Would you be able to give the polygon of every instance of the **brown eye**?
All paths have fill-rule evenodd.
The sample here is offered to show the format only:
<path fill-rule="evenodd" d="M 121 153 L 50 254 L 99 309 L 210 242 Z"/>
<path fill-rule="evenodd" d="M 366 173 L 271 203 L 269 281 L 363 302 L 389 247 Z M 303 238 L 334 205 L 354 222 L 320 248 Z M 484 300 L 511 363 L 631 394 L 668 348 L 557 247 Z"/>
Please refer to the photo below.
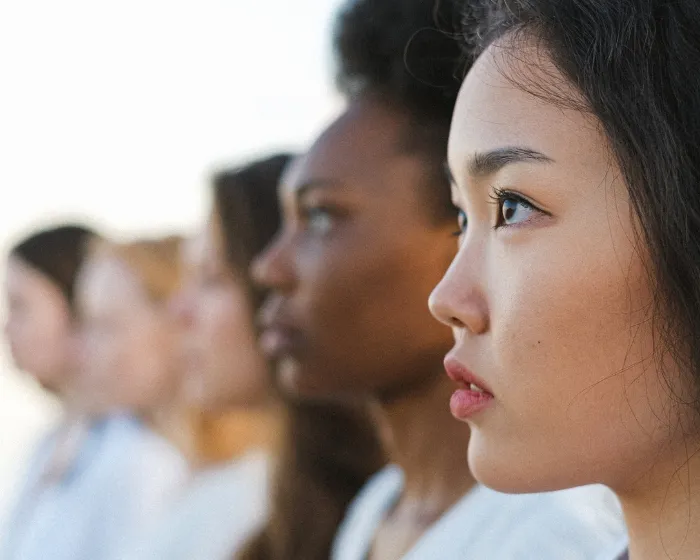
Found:
<path fill-rule="evenodd" d="M 458 215 L 457 219 L 458 223 L 458 230 L 453 234 L 456 236 L 460 236 L 466 233 L 468 222 L 466 213 L 462 210 L 458 208 Z"/>
<path fill-rule="evenodd" d="M 528 221 L 537 210 L 534 206 L 524 199 L 511 193 L 500 193 L 496 196 L 499 209 L 498 221 L 495 227 L 500 227 L 514 225 Z"/>

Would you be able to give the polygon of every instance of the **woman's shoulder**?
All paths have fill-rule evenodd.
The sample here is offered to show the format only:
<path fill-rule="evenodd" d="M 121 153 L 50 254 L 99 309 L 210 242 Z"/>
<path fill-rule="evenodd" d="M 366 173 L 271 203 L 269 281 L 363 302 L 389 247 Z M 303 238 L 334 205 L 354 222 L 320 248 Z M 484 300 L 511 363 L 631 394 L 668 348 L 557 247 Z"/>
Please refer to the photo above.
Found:
<path fill-rule="evenodd" d="M 60 424 L 51 427 L 38 437 L 35 441 L 30 451 L 26 456 L 26 460 L 24 470 L 24 480 L 36 478 L 40 471 L 42 471 L 56 447 L 59 433 L 61 428 Z"/>
<path fill-rule="evenodd" d="M 404 482 L 404 476 L 402 471 L 397 465 L 388 465 L 370 477 L 352 501 L 348 508 L 345 522 L 351 522 L 356 518 L 367 518 L 381 515 L 380 522 L 384 514 L 393 505 L 400 495 Z"/>
<path fill-rule="evenodd" d="M 136 420 L 119 416 L 102 420 L 92 427 L 93 449 L 87 453 L 93 456 L 86 471 L 84 484 L 92 487 L 110 503 L 116 514 L 146 519 L 150 516 L 155 517 L 181 490 L 188 480 L 190 472 L 185 458 L 169 443 Z"/>
<path fill-rule="evenodd" d="M 101 421 L 94 429 L 99 432 L 100 446 L 105 461 L 109 461 L 113 464 L 133 465 L 139 468 L 143 467 L 150 472 L 163 469 L 176 472 L 183 473 L 188 470 L 186 460 L 176 447 L 135 418 L 128 416 L 116 416 Z"/>
<path fill-rule="evenodd" d="M 392 464 L 386 466 L 370 477 L 353 501 L 353 505 L 376 503 L 377 506 L 384 505 L 387 500 L 395 500 L 401 492 L 404 482 L 404 474 L 400 467 Z"/>
<path fill-rule="evenodd" d="M 620 542 L 626 531 L 621 509 L 613 493 L 601 485 L 592 485 L 562 491 L 515 495 L 503 494 L 483 487 L 479 488 L 479 498 L 472 502 L 471 513 L 481 512 L 483 518 L 491 517 L 498 522 L 492 526 L 494 545 L 504 548 L 503 557 L 536 557 L 544 559 L 556 559 L 566 552 L 568 558 L 595 558 Z"/>
<path fill-rule="evenodd" d="M 397 465 L 388 465 L 379 471 L 369 479 L 348 507 L 346 515 L 339 528 L 334 541 L 332 556 L 333 560 L 351 560 L 365 558 L 377 531 L 387 512 L 399 497 L 403 487 L 404 479 L 403 473 Z"/>
<path fill-rule="evenodd" d="M 264 454 L 255 453 L 199 473 L 193 478 L 188 486 L 172 505 L 168 513 L 153 531 L 124 557 L 130 560 L 184 560 L 197 557 L 208 558 L 229 558 L 265 520 L 268 508 L 268 489 L 269 458 Z"/>
<path fill-rule="evenodd" d="M 181 500 L 195 505 L 200 503 L 204 508 L 214 504 L 221 504 L 221 508 L 228 509 L 246 510 L 253 507 L 257 509 L 261 500 L 266 502 L 271 472 L 271 464 L 269 456 L 265 453 L 255 452 L 201 472 L 194 476 Z"/>
<path fill-rule="evenodd" d="M 613 545 L 606 550 L 595 557 L 595 560 L 629 560 L 628 544 L 628 540 L 627 536 L 624 536 Z"/>
<path fill-rule="evenodd" d="M 12 529 L 13 523 L 27 504 L 25 502 L 32 500 L 37 486 L 49 460 L 56 443 L 59 426 L 54 426 L 38 437 L 29 451 L 22 459 L 22 465 L 19 470 L 16 485 L 8 502 L 9 507 L 0 520 L 2 528 L 2 536 L 6 538 L 5 532 Z"/>

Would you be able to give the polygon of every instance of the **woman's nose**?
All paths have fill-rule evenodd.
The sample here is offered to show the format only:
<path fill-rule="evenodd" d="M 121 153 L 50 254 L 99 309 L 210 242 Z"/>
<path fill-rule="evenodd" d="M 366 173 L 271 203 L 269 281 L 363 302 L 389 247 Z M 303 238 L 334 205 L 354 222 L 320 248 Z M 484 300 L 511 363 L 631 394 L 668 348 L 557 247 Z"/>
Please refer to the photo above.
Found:
<path fill-rule="evenodd" d="M 429 307 L 433 316 L 442 323 L 454 329 L 464 329 L 474 334 L 481 334 L 487 331 L 489 326 L 489 314 L 487 300 L 477 277 L 475 267 L 469 267 L 468 258 L 460 251 L 440 282 L 432 292 L 429 299 Z"/>
<path fill-rule="evenodd" d="M 253 280 L 262 287 L 281 292 L 288 291 L 295 283 L 295 273 L 292 259 L 290 254 L 291 250 L 291 242 L 289 234 L 281 231 L 267 248 L 254 259 L 250 269 Z"/>

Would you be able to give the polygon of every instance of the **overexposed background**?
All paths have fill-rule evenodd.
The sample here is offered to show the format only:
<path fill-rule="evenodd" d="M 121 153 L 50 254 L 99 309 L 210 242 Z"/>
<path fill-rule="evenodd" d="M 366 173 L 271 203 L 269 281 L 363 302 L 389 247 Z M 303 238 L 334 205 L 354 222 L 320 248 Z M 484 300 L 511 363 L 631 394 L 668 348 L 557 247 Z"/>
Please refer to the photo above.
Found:
<path fill-rule="evenodd" d="M 303 149 L 342 104 L 332 90 L 331 21 L 341 0 L 122 0 L 118 2 L 87 0 L 0 0 L 0 249 L 3 259 L 10 243 L 34 227 L 67 219 L 85 220 L 110 235 L 153 234 L 192 230 L 205 212 L 207 176 L 212 167 L 279 149 Z M 0 346 L 0 519 L 13 495 L 14 483 L 31 445 L 57 415 L 57 410 L 30 381 L 13 371 L 4 347 Z"/>

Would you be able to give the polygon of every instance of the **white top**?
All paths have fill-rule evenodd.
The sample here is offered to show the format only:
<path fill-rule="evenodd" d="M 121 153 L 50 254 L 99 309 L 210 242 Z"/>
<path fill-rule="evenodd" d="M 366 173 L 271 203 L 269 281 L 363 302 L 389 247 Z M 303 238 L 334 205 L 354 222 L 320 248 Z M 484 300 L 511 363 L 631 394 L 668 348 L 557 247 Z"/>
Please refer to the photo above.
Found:
<path fill-rule="evenodd" d="M 188 475 L 187 463 L 174 448 L 135 419 L 127 416 L 116 416 L 91 423 L 79 444 L 76 455 L 62 479 L 49 483 L 43 478 L 56 444 L 57 432 L 53 432 L 41 442 L 30 463 L 25 485 L 3 531 L 3 538 L 0 544 L 0 560 L 101 560 L 113 558 L 116 552 L 158 517 L 175 493 L 182 487 Z"/>
<path fill-rule="evenodd" d="M 538 494 L 503 494 L 479 485 L 470 491 L 435 523 L 426 532 L 403 558 L 403 560 L 558 560 L 589 560 L 619 541 L 625 530 L 619 505 L 613 493 L 601 486 L 589 486 L 563 491 Z M 366 560 L 380 524 L 399 498 L 403 487 L 403 474 L 398 467 L 390 465 L 371 478 L 352 503 L 335 539 L 331 560 Z"/>
<path fill-rule="evenodd" d="M 229 560 L 232 556 L 262 524 L 267 517 L 269 462 L 267 455 L 262 452 L 254 452 L 221 467 L 208 470 L 197 475 L 188 488 L 173 505 L 172 509 L 153 532 L 135 546 L 130 547 L 119 560 Z"/>
<path fill-rule="evenodd" d="M 628 539 L 625 535 L 625 537 L 619 540 L 615 545 L 611 547 L 605 552 L 600 554 L 595 560 L 629 560 L 628 549 Z"/>

